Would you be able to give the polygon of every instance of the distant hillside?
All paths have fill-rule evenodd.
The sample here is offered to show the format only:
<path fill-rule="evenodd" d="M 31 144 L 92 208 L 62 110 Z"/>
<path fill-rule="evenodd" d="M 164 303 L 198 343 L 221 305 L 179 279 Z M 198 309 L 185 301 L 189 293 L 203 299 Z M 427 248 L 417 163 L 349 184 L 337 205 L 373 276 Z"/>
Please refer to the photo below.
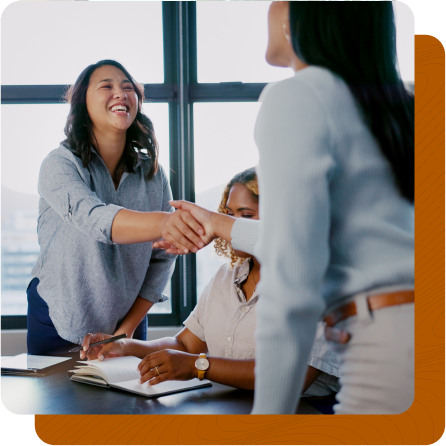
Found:
<path fill-rule="evenodd" d="M 6 221 L 14 214 L 18 211 L 25 210 L 38 210 L 39 195 L 21 193 L 12 190 L 1 184 L 1 203 L 2 221 Z M 225 184 L 221 185 L 203 192 L 196 195 L 196 202 L 201 206 L 213 211 L 217 210 Z"/>
<path fill-rule="evenodd" d="M 1 185 L 1 211 L 2 215 L 1 218 L 2 222 L 7 221 L 11 217 L 17 212 L 23 210 L 38 210 L 39 195 L 28 194 L 17 192 L 10 189 L 3 185 Z"/>

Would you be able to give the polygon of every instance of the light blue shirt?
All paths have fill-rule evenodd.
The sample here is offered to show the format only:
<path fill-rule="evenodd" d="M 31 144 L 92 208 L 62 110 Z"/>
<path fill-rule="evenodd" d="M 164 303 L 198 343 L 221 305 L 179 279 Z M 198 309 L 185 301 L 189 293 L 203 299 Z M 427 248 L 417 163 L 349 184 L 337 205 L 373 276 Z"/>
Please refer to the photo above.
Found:
<path fill-rule="evenodd" d="M 338 304 L 357 292 L 397 285 L 407 288 L 414 285 L 414 206 L 399 194 L 390 165 L 381 153 L 379 146 L 363 121 L 347 85 L 327 69 L 311 66 L 296 73 L 294 77 L 267 86 L 261 96 L 262 105 L 256 122 L 255 137 L 260 156 L 258 170 L 260 201 L 260 223 L 239 218 L 234 224 L 231 235 L 233 248 L 251 253 L 256 233 L 255 225 L 259 224 L 258 242 L 253 252 L 262 265 L 262 277 L 259 286 L 260 299 L 257 310 L 257 326 L 256 389 L 253 413 L 294 413 L 303 381 L 317 322 L 326 307 Z"/>
<path fill-rule="evenodd" d="M 152 242 L 126 245 L 114 244 L 111 239 L 111 227 L 115 215 L 123 208 L 142 212 L 161 211 L 172 212 L 168 201 L 172 199 L 170 187 L 162 167 L 151 180 L 147 181 L 145 177 L 152 163 L 148 156 L 142 154 L 133 174 L 124 171 L 117 190 L 102 158 L 95 151 L 88 167 L 83 167 L 82 161 L 63 145 L 46 156 L 41 166 L 38 185 L 39 201 L 38 236 L 40 247 L 40 254 L 31 276 L 39 279 L 37 290 L 42 299 L 48 304 L 50 317 L 59 335 L 70 342 L 79 343 L 88 332 L 100 332 L 112 334 L 126 315 L 138 296 L 153 302 L 162 302 L 168 298 L 162 293 L 173 272 L 175 257 L 158 250 L 152 250 Z"/>

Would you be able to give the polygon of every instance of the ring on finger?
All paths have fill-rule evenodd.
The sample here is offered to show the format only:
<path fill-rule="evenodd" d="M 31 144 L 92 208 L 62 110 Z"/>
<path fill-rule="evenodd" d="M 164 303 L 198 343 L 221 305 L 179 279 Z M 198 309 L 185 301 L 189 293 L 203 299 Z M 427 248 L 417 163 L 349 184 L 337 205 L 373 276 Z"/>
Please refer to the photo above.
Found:
<path fill-rule="evenodd" d="M 155 366 L 155 368 L 159 377 L 160 373 L 158 367 L 159 366 Z"/>

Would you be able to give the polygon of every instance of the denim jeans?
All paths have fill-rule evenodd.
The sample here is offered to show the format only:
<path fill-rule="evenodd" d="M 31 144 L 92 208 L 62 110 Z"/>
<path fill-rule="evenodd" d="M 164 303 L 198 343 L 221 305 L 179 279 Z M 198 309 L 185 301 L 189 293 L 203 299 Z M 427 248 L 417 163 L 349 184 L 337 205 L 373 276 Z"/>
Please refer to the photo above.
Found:
<path fill-rule="evenodd" d="M 27 326 L 27 345 L 29 354 L 40 355 L 63 355 L 73 356 L 67 351 L 78 345 L 70 342 L 64 339 L 59 336 L 49 315 L 48 305 L 40 296 L 37 291 L 37 286 L 39 282 L 39 278 L 34 278 L 30 283 L 27 290 L 28 303 Z M 147 316 L 145 316 L 134 332 L 133 339 L 147 340 Z"/>

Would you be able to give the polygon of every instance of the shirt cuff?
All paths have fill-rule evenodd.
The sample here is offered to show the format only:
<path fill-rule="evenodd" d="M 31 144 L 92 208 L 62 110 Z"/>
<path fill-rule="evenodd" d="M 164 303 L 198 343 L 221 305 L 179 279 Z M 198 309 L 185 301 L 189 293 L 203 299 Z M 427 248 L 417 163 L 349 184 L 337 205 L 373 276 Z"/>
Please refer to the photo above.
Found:
<path fill-rule="evenodd" d="M 234 222 L 231 232 L 231 244 L 234 249 L 242 251 L 252 255 L 254 255 L 254 247 L 258 239 L 259 227 L 259 221 L 254 221 L 246 219 L 240 218 Z"/>
<path fill-rule="evenodd" d="M 204 330 L 203 328 L 196 319 L 192 313 L 183 323 L 183 325 L 191 331 L 194 335 L 198 337 L 201 341 L 206 342 L 205 339 Z"/>
<path fill-rule="evenodd" d="M 100 242 L 113 245 L 116 244 L 112 241 L 111 234 L 111 230 L 114 218 L 118 212 L 125 208 L 120 206 L 110 204 L 103 207 L 101 216 L 100 221 L 96 223 L 96 227 L 101 235 L 96 239 Z"/>
<path fill-rule="evenodd" d="M 144 286 L 139 290 L 138 296 L 147 300 L 154 303 L 160 303 L 165 301 L 169 299 L 167 295 L 160 293 L 148 287 Z"/>
<path fill-rule="evenodd" d="M 309 362 L 308 360 L 308 365 L 313 367 L 321 371 L 339 378 L 339 369 L 334 365 L 322 359 L 315 356 L 310 355 Z"/>

